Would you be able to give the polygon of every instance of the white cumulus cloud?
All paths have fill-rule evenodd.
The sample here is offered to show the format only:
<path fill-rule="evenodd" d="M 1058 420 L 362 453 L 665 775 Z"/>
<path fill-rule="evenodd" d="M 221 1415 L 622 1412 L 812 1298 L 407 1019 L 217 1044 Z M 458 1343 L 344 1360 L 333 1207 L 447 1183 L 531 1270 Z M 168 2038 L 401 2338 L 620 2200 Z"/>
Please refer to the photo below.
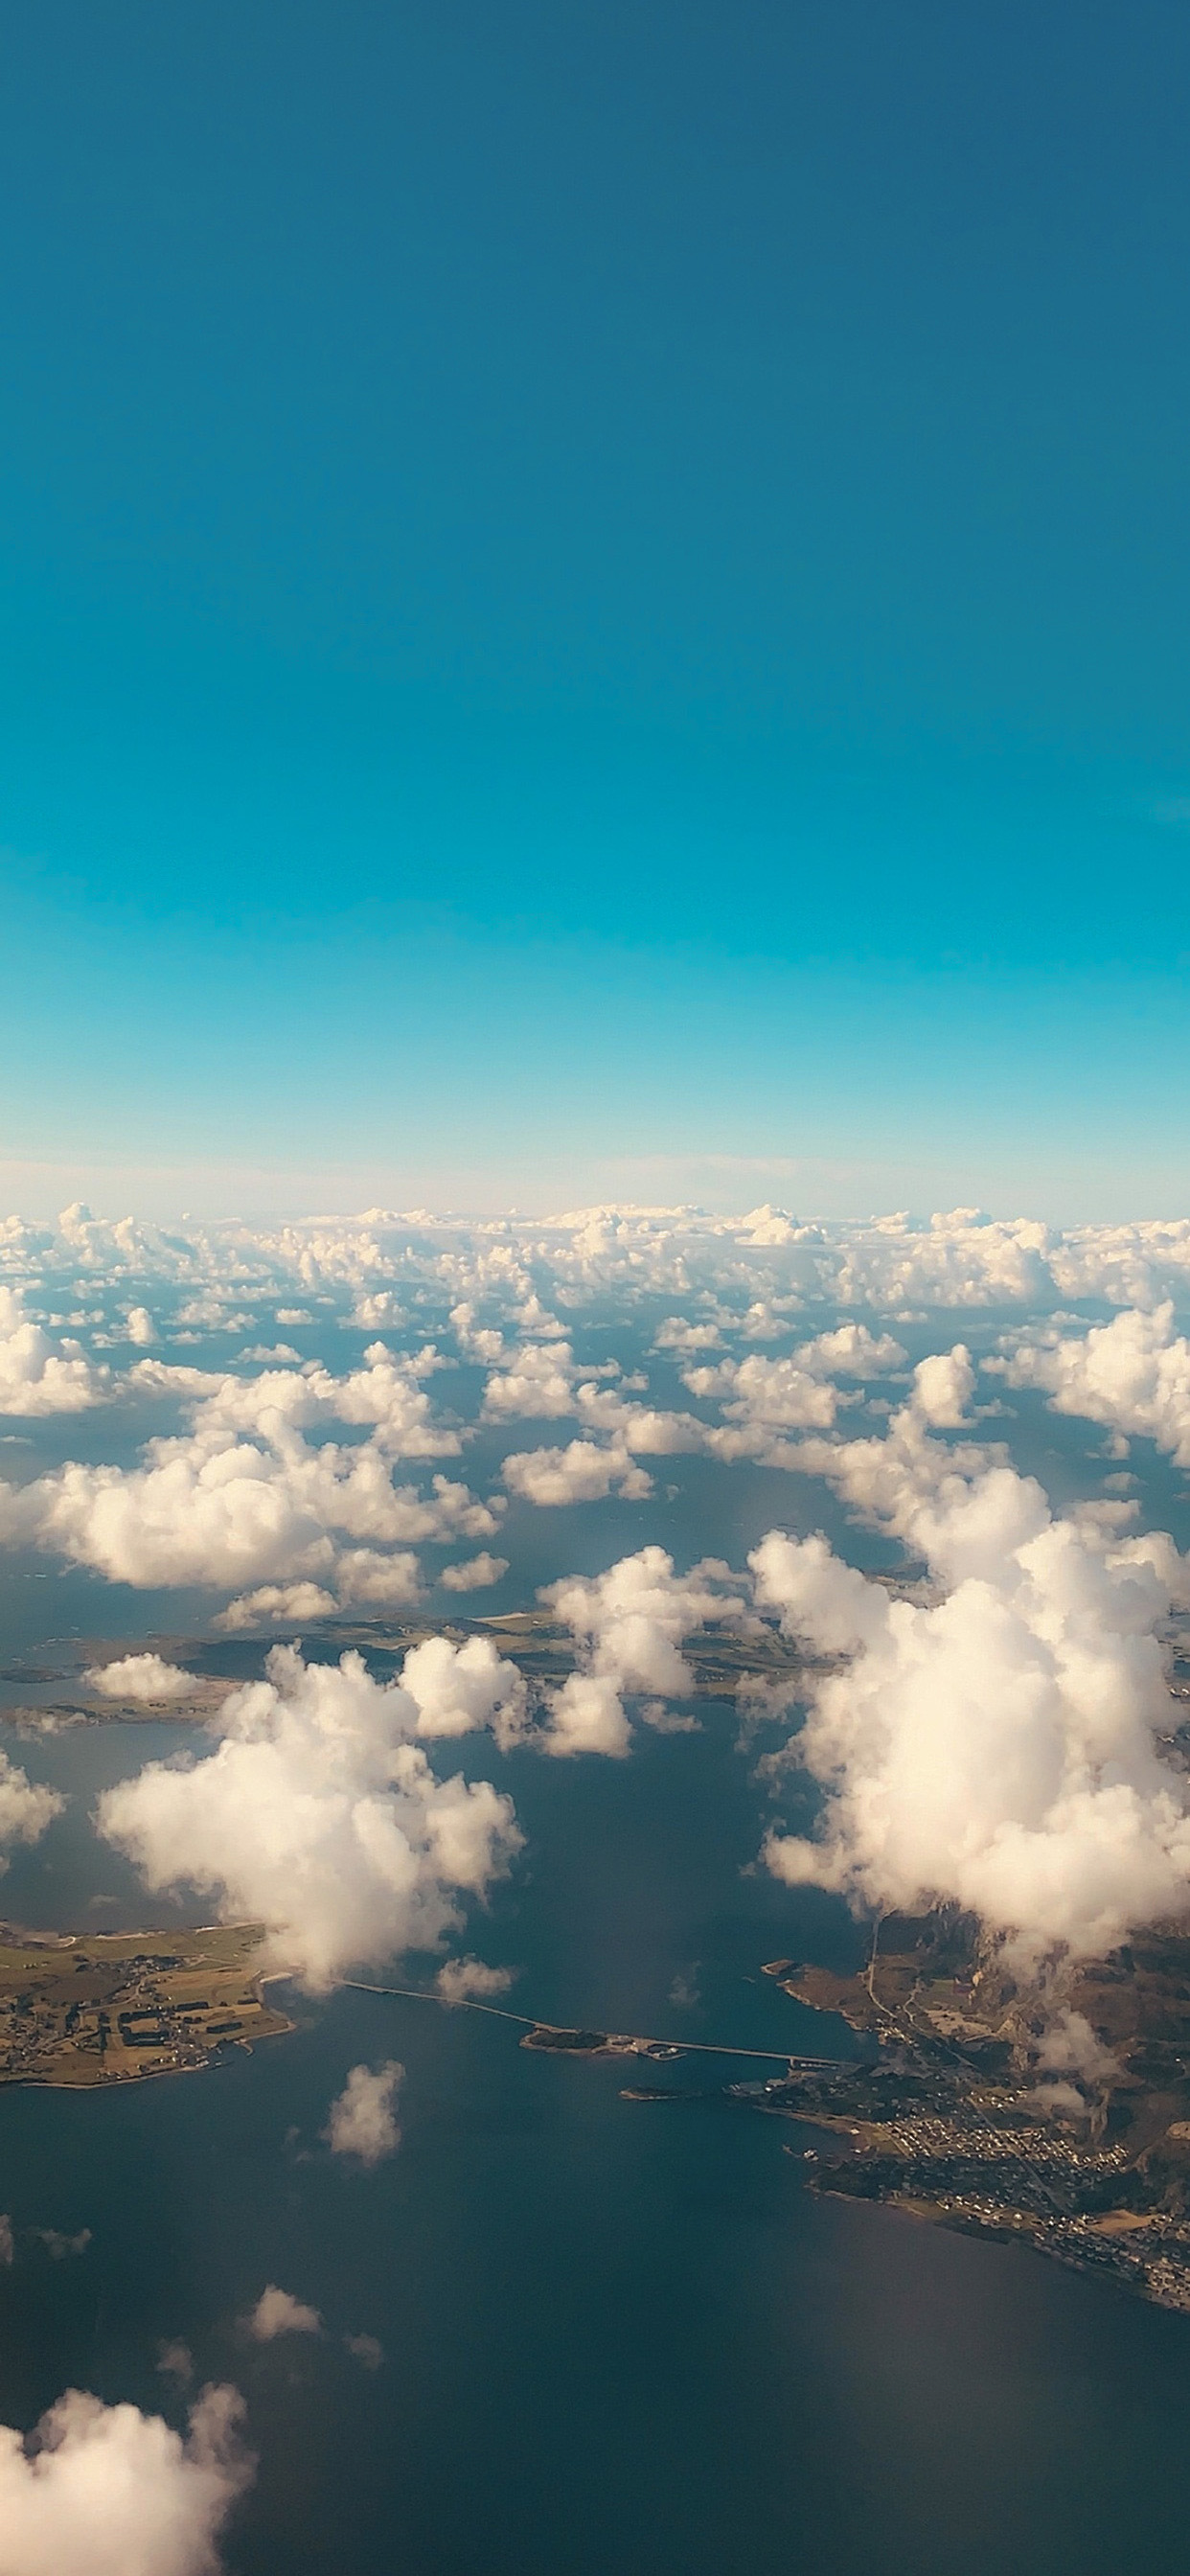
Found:
<path fill-rule="evenodd" d="M 607 1498 L 613 1491 L 632 1501 L 647 1498 L 653 1491 L 651 1479 L 619 1441 L 605 1447 L 588 1440 L 575 1439 L 564 1448 L 544 1448 L 505 1456 L 501 1471 L 512 1493 L 541 1508 L 558 1508 Z"/>
<path fill-rule="evenodd" d="M 759 1604 L 779 1611 L 784 1630 L 842 1665 L 807 1681 L 808 1717 L 789 1749 L 823 1789 L 822 1818 L 813 1836 L 770 1835 L 768 1865 L 790 1883 L 820 1883 L 877 1908 L 955 1897 L 1034 1954 L 1060 1944 L 1087 1955 L 1112 1948 L 1131 1924 L 1184 1908 L 1190 1898 L 1190 1785 L 1161 1755 L 1178 1717 L 1165 1678 L 1161 1632 L 1173 1600 L 1186 1598 L 1186 1568 L 1165 1536 L 1121 1540 L 1102 1523 L 1054 1520 L 1041 1487 L 1003 1467 L 984 1468 L 969 1480 L 934 1472 L 924 1455 L 916 1506 L 910 1498 L 912 1454 L 901 1448 L 884 1497 L 925 1554 L 936 1589 L 933 1600 L 898 1599 L 839 1560 L 824 1540 L 770 1533 L 751 1558 Z"/>
<path fill-rule="evenodd" d="M 8 1755 L 0 1748 L 0 1873 L 6 1868 L 5 1847 L 15 1844 L 30 1845 L 38 1841 L 50 1823 L 64 1809 L 66 1801 L 60 1793 L 44 1785 L 32 1783 L 23 1769 L 13 1763 Z"/>
<path fill-rule="evenodd" d="M 242 2321 L 244 2328 L 253 2339 L 259 2342 L 270 2342 L 283 2335 L 294 2333 L 316 2335 L 322 2332 L 322 2319 L 317 2309 L 300 2301 L 290 2293 L 271 2283 L 264 2290 L 252 2311 Z"/>
<path fill-rule="evenodd" d="M 509 1560 L 482 1550 L 475 1557 L 448 1564 L 442 1568 L 439 1579 L 445 1589 L 460 1594 L 492 1586 L 499 1582 L 509 1570 Z"/>
<path fill-rule="evenodd" d="M 1124 1435 L 1148 1436 L 1182 1467 L 1190 1465 L 1190 1341 L 1173 1332 L 1173 1306 L 1168 1301 L 1149 1313 L 1130 1310 L 1080 1336 L 1036 1335 L 1019 1345 L 1003 1372 L 1013 1386 L 1045 1388 L 1055 1411 L 1100 1423 Z"/>
<path fill-rule="evenodd" d="M 268 1679 L 232 1693 L 215 1721 L 221 1741 L 203 1758 L 150 1763 L 138 1774 L 103 1793 L 96 1809 L 100 1833 L 129 1856 L 154 1892 L 190 1884 L 211 1895 L 223 1920 L 261 1921 L 272 1960 L 323 1990 L 353 1964 L 380 1963 L 406 1948 L 433 1950 L 459 1925 L 464 1898 L 482 1898 L 522 1843 L 510 1801 L 484 1782 L 436 1776 L 416 1738 L 422 1711 L 409 1690 L 373 1681 L 359 1655 L 346 1654 L 336 1666 L 305 1665 L 293 1649 L 278 1647 L 268 1655 Z"/>
<path fill-rule="evenodd" d="M 398 2091 L 404 2079 L 404 2067 L 393 2059 L 372 2070 L 363 2062 L 350 2069 L 343 2092 L 332 2102 L 324 2135 L 333 2153 L 356 2159 L 369 2168 L 396 2152 L 401 2134 L 394 2108 Z"/>
<path fill-rule="evenodd" d="M 186 2437 L 130 2404 L 109 2406 L 77 2390 L 68 2391 L 40 2421 L 32 2444 L 10 2427 L 0 2427 L 0 2576 L 215 2576 L 220 2563 L 217 2544 L 234 2501 L 251 2479 L 253 2465 L 239 2438 L 244 2403 L 234 2388 L 207 2387 L 190 2413 Z"/>
<path fill-rule="evenodd" d="M 0 1285 L 0 1413 L 25 1419 L 86 1410 L 102 1400 L 110 1384 L 110 1371 L 91 1363 L 76 1340 L 58 1340 L 26 1317 L 19 1291 Z"/>
<path fill-rule="evenodd" d="M 104 1697 L 141 1702 L 181 1699 L 195 1690 L 195 1678 L 183 1668 L 169 1663 L 154 1651 L 126 1655 L 104 1665 L 89 1668 L 84 1677 L 93 1689 Z"/>

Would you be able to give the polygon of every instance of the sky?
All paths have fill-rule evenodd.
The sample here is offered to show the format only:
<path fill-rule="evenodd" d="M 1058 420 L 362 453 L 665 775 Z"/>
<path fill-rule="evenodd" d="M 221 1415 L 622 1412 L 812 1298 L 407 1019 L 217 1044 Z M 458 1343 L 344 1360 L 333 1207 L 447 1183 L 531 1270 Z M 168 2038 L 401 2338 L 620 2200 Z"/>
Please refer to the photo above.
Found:
<path fill-rule="evenodd" d="M 1071 1222 L 1177 1211 L 1184 1172 L 1190 774 L 1186 616 L 1190 21 L 1176 5 L 844 0 L 712 8 L 703 0 L 427 0 L 417 5 L 46 0 L 9 22 L 0 110 L 3 594 L 0 790 L 0 1196 L 35 1215 L 74 1197 L 166 1215 L 388 1206 L 542 1209 L 610 1197 L 741 1210 L 766 1200 L 836 1216 L 973 1203 Z"/>

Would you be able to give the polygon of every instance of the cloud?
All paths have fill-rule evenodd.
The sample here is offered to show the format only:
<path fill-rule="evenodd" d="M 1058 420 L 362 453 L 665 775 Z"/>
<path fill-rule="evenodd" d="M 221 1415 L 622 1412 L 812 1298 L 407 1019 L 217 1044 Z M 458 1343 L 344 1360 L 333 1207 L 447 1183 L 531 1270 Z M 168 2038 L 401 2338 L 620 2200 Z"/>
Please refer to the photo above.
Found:
<path fill-rule="evenodd" d="M 350 2070 L 343 2093 L 332 2103 L 324 2136 L 334 2154 L 352 2157 L 370 2168 L 396 2151 L 402 2134 L 394 2114 L 395 2099 L 404 2078 L 404 2067 L 392 2059 L 373 2070 L 361 2062 Z"/>
<path fill-rule="evenodd" d="M 311 1622 L 334 1615 L 340 1607 L 334 1595 L 312 1581 L 289 1584 L 260 1586 L 247 1594 L 236 1596 L 213 1623 L 230 1634 L 249 1632 L 262 1626 Z"/>
<path fill-rule="evenodd" d="M 590 1753 L 618 1759 L 628 1755 L 632 1733 L 616 1681 L 609 1675 L 574 1673 L 549 1698 L 549 1725 L 532 1739 L 541 1751 L 552 1756 L 567 1757 Z"/>
<path fill-rule="evenodd" d="M 126 1315 L 126 1332 L 128 1340 L 134 1345 L 142 1348 L 151 1346 L 157 1337 L 153 1317 L 142 1304 L 131 1308 Z"/>
<path fill-rule="evenodd" d="M 269 2284 L 262 2293 L 254 2308 L 242 2321 L 245 2330 L 255 2340 L 264 2344 L 290 2333 L 318 2335 L 322 2332 L 322 2321 L 319 2311 L 278 2286 Z"/>
<path fill-rule="evenodd" d="M 15 2244 L 14 2233 L 10 2217 L 3 2213 L 0 2217 L 0 2267 L 11 2268 L 15 2259 Z"/>
<path fill-rule="evenodd" d="M 507 1368 L 490 1376 L 484 1390 L 483 1411 L 486 1420 L 561 1417 L 574 1411 L 575 1362 L 569 1342 L 561 1341 L 548 1344 L 534 1343 L 517 1350 Z"/>
<path fill-rule="evenodd" d="M 522 1846 L 511 1803 L 487 1782 L 436 1777 L 416 1736 L 423 1711 L 409 1690 L 373 1681 L 358 1654 L 346 1654 L 337 1666 L 305 1665 L 294 1650 L 277 1646 L 268 1655 L 268 1679 L 232 1693 L 217 1717 L 218 1748 L 200 1759 L 149 1763 L 138 1775 L 104 1792 L 96 1809 L 100 1834 L 127 1854 L 155 1893 L 189 1884 L 212 1896 L 222 1920 L 259 1920 L 266 1928 L 268 1958 L 323 1990 L 353 1964 L 382 1963 L 404 1949 L 433 1950 L 459 1926 L 464 1898 L 482 1898 Z"/>
<path fill-rule="evenodd" d="M 962 1428 L 968 1421 L 968 1409 L 975 1385 L 975 1374 L 966 1345 L 957 1344 L 949 1352 L 932 1354 L 919 1364 L 913 1374 L 912 1409 L 922 1421 L 935 1428 Z"/>
<path fill-rule="evenodd" d="M 625 1499 L 640 1500 L 652 1494 L 652 1481 L 646 1472 L 637 1466 L 625 1446 L 618 1443 L 603 1448 L 592 1441 L 575 1439 L 564 1448 L 544 1448 L 506 1456 L 501 1470 L 505 1481 L 515 1495 L 541 1508 L 558 1508 L 607 1498 L 615 1490 Z"/>
<path fill-rule="evenodd" d="M 791 1358 L 770 1360 L 755 1352 L 741 1361 L 728 1358 L 714 1366 L 694 1367 L 683 1372 L 683 1382 L 696 1397 L 718 1401 L 725 1422 L 734 1429 L 716 1434 L 710 1444 L 720 1456 L 765 1455 L 773 1447 L 776 1435 L 792 1429 L 829 1429 L 834 1423 L 839 1402 L 838 1389 Z"/>
<path fill-rule="evenodd" d="M 436 1992 L 447 2002 L 482 2001 L 508 1991 L 513 1983 L 515 1972 L 505 1967 L 492 1967 L 473 1956 L 467 1955 L 443 1963 L 435 1979 Z"/>
<path fill-rule="evenodd" d="M 0 1284 L 0 1413 L 25 1419 L 84 1411 L 105 1399 L 110 1383 L 110 1370 L 93 1366 L 76 1340 L 55 1340 L 39 1325 L 26 1318 L 20 1293 Z"/>
<path fill-rule="evenodd" d="M 1055 2014 L 1036 2042 L 1035 2061 L 1044 2073 L 1074 2076 L 1084 2085 L 1091 2086 L 1120 2072 L 1118 2061 L 1100 2040 L 1084 2015 L 1069 2006 Z"/>
<path fill-rule="evenodd" d="M 710 1620 L 742 1616 L 745 1608 L 726 1567 L 709 1559 L 682 1578 L 676 1574 L 672 1558 L 661 1547 L 649 1546 L 595 1578 L 569 1577 L 542 1589 L 538 1597 L 576 1637 L 584 1666 L 548 1697 L 548 1728 L 529 1740 L 555 1756 L 594 1752 L 620 1758 L 629 1750 L 630 1730 L 621 1695 L 635 1693 L 667 1698 L 687 1694 L 694 1678 L 680 1650 L 682 1639 Z"/>
<path fill-rule="evenodd" d="M 794 1352 L 795 1361 L 806 1370 L 823 1375 L 849 1375 L 863 1380 L 905 1367 L 909 1355 L 891 1335 L 873 1336 L 866 1326 L 852 1321 L 823 1332 Z"/>
<path fill-rule="evenodd" d="M 1131 1310 L 1080 1336 L 1036 1335 L 1021 1343 L 1000 1370 L 1014 1387 L 1040 1387 L 1049 1394 L 1054 1411 L 1095 1421 L 1126 1435 L 1149 1437 L 1182 1467 L 1190 1466 L 1190 1341 L 1173 1333 L 1173 1306 L 1168 1301 L 1149 1313 Z"/>
<path fill-rule="evenodd" d="M 130 2404 L 111 2406 L 73 2389 L 42 2417 L 31 2446 L 13 2429 L 0 2426 L 0 2576 L 215 2576 L 219 2563 L 217 2543 L 234 2502 L 252 2477 L 253 2465 L 239 2438 L 244 2403 L 233 2387 L 206 2388 L 190 2413 L 186 2438 Z"/>
<path fill-rule="evenodd" d="M 417 1707 L 417 1733 L 423 1737 L 454 1737 L 488 1726 L 503 1745 L 515 1741 L 522 1730 L 527 1694 L 523 1677 L 515 1664 L 500 1657 L 491 1639 L 474 1636 L 459 1647 L 444 1637 L 433 1637 L 407 1651 L 402 1667 L 401 1686 Z"/>
<path fill-rule="evenodd" d="M 44 1785 L 31 1783 L 25 1771 L 14 1764 L 6 1753 L 0 1748 L 0 1873 L 6 1868 L 5 1847 L 15 1844 L 31 1845 L 38 1841 L 54 1818 L 65 1809 L 66 1800 L 60 1793 Z"/>
<path fill-rule="evenodd" d="M 542 1588 L 539 1597 L 587 1648 L 593 1672 L 612 1675 L 627 1690 L 668 1695 L 685 1694 L 692 1686 L 693 1675 L 680 1652 L 681 1639 L 713 1620 L 741 1615 L 745 1606 L 727 1566 L 707 1559 L 685 1576 L 676 1575 L 672 1556 L 653 1544 L 620 1560 L 600 1577 L 569 1577 Z"/>
<path fill-rule="evenodd" d="M 408 1550 L 385 1554 L 375 1550 L 357 1549 L 343 1552 L 338 1559 L 335 1575 L 340 1602 L 345 1607 L 405 1608 L 417 1602 L 422 1594 L 421 1570 L 417 1556 Z"/>
<path fill-rule="evenodd" d="M 159 2346 L 156 2367 L 158 2373 L 173 2380 L 180 2386 L 189 2385 L 194 2375 L 194 2365 L 193 2356 L 188 2345 L 179 2339 L 162 2341 Z"/>
<path fill-rule="evenodd" d="M 190 1695 L 195 1689 L 195 1677 L 182 1668 L 168 1663 L 155 1651 L 128 1654 L 105 1665 L 88 1668 L 84 1677 L 93 1690 L 108 1698 L 144 1702 L 179 1699 Z"/>
<path fill-rule="evenodd" d="M 1178 1717 L 1166 1683 L 1161 1636 L 1173 1600 L 1186 1598 L 1186 1567 L 1163 1534 L 1123 1541 L 1103 1524 L 1054 1520 L 1041 1487 L 1003 1467 L 984 1468 L 965 1482 L 901 1440 L 882 1498 L 924 1551 L 937 1592 L 933 1601 L 898 1599 L 839 1560 L 824 1540 L 771 1532 L 750 1558 L 760 1605 L 779 1611 L 783 1630 L 842 1666 L 807 1679 L 807 1720 L 788 1751 L 822 1788 L 822 1815 L 813 1837 L 772 1833 L 765 1849 L 770 1868 L 789 1883 L 835 1887 L 866 1906 L 910 1908 L 935 1898 L 956 1898 L 1033 1955 L 1057 1945 L 1096 1955 L 1118 1944 L 1130 1924 L 1184 1909 L 1190 1894 L 1190 1785 L 1162 1756 Z"/>
<path fill-rule="evenodd" d="M 71 2235 L 53 2228 L 39 2227 L 31 2231 L 44 2246 L 52 2260 L 57 2261 L 78 2257 L 85 2253 L 92 2241 L 92 2231 L 86 2227 Z"/>
<path fill-rule="evenodd" d="M 695 1323 L 676 1315 L 665 1318 L 657 1330 L 653 1347 L 659 1352 L 672 1351 L 688 1354 L 721 1346 L 722 1335 L 717 1324 L 709 1321 Z"/>
<path fill-rule="evenodd" d="M 483 1550 L 472 1558 L 445 1565 L 439 1576 L 440 1585 L 451 1592 L 464 1593 L 494 1585 L 509 1571 L 509 1560 Z"/>
<path fill-rule="evenodd" d="M 343 2341 L 345 2349 L 367 2369 L 374 2371 L 383 2365 L 384 2358 L 383 2347 L 377 2338 L 367 2333 L 352 2334 L 344 2334 Z"/>
<path fill-rule="evenodd" d="M 409 1597 L 410 1561 L 394 1557 L 390 1573 L 377 1568 L 376 1553 L 420 1538 L 489 1537 L 496 1529 L 498 1508 L 478 1503 L 465 1488 L 437 1475 L 429 1498 L 393 1483 L 394 1457 L 427 1458 L 458 1451 L 458 1433 L 434 1420 L 421 1380 L 441 1365 L 432 1347 L 395 1359 L 380 1342 L 365 1353 L 365 1367 L 337 1380 L 315 1363 L 299 1371 L 267 1369 L 252 1377 L 221 1376 L 151 1360 L 138 1363 L 126 1382 L 131 1393 L 180 1399 L 193 1417 L 189 1434 L 150 1439 L 135 1469 L 74 1461 L 20 1489 L 0 1488 L 0 1525 L 8 1539 L 38 1545 L 118 1581 L 141 1587 L 205 1585 L 235 1591 L 309 1579 L 329 1589 L 336 1576 L 340 1540 L 369 1543 L 363 1562 L 344 1561 L 347 1598 Z M 370 1429 L 367 1440 L 342 1443 L 320 1436 L 333 1422 Z M 316 1445 L 302 1437 L 308 1428 L 320 1433 Z"/>

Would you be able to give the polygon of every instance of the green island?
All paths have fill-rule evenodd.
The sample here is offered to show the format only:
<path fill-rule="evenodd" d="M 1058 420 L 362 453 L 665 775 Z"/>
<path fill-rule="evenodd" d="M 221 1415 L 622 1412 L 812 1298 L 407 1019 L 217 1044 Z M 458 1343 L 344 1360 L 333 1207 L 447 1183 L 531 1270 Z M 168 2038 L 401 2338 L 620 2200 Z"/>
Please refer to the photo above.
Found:
<path fill-rule="evenodd" d="M 1099 1960 L 1050 1970 L 1042 1983 L 1017 1982 L 1002 1952 L 973 1918 L 946 1907 L 920 1917 L 890 1916 L 878 1924 L 867 1968 L 851 1977 L 785 1960 L 770 1961 L 765 1972 L 801 2003 L 838 2015 L 877 2047 L 865 2061 L 795 2069 L 767 2083 L 727 2088 L 737 2100 L 845 2134 L 847 2149 L 829 2156 L 806 2150 L 809 2182 L 820 2191 L 889 2203 L 913 2215 L 978 2235 L 1025 2242 L 1056 2259 L 1103 2274 L 1158 2304 L 1190 2311 L 1190 1928 L 1181 1923 L 1153 1928 Z M 1039 2041 L 1056 2023 L 1066 2029 L 1079 2086 L 1038 2073 Z"/>
<path fill-rule="evenodd" d="M 0 1925 L 0 2083 L 35 2083 L 73 2088 L 94 2088 L 208 2066 L 229 2043 L 245 2046 L 294 2026 L 267 2004 L 260 1978 L 261 1926 L 249 1924 L 184 1931 L 42 1936 Z"/>

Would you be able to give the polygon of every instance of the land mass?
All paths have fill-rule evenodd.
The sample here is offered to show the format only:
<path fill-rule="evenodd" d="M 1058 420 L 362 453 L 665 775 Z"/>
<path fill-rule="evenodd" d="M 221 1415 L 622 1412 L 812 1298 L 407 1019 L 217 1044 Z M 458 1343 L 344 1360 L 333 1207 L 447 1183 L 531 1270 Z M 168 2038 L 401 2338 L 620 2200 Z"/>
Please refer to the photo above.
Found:
<path fill-rule="evenodd" d="M 799 2002 L 841 2016 L 877 2048 L 863 2061 L 791 2072 L 764 2085 L 731 2088 L 737 2098 L 844 2134 L 848 2147 L 832 2156 L 806 2151 L 813 2188 L 883 2202 L 970 2233 L 1024 2241 L 1055 2258 L 1102 2273 L 1159 2304 L 1190 2311 L 1190 1926 L 1154 1928 L 1102 1959 L 1050 1972 L 1041 1984 L 1019 1982 L 972 1917 L 942 1909 L 920 1917 L 892 1916 L 879 1923 L 867 1967 L 854 1977 L 779 1959 L 765 1971 Z M 1045 2033 L 1063 2034 L 1045 2069 Z"/>
<path fill-rule="evenodd" d="M 94 1934 L 43 1938 L 0 1924 L 0 2082 L 93 2088 L 209 2065 L 229 2043 L 243 2046 L 293 2028 L 288 2019 L 268 2006 L 260 1980 L 262 1931 L 259 1925 L 208 1927 L 196 1932 Z"/>
<path fill-rule="evenodd" d="M 10 1722 L 53 1730 L 65 1726 L 167 1721 L 187 1727 L 215 1718 L 227 1693 L 260 1672 L 265 1651 L 277 1638 L 274 1630 L 258 1636 L 246 1634 L 228 1642 L 155 1634 L 142 1640 L 143 1647 L 190 1674 L 190 1686 L 178 1696 L 133 1698 L 98 1691 L 88 1675 L 127 1656 L 127 1642 L 98 1638 L 49 1641 L 34 1654 L 0 1667 L 0 1692 L 7 1694 L 1 1714 Z M 353 1648 L 363 1652 L 383 1680 L 396 1676 L 408 1650 L 437 1635 L 459 1646 L 475 1636 L 488 1638 L 501 1654 L 515 1658 L 529 1679 L 543 1686 L 561 1681 L 575 1669 L 576 1649 L 573 1633 L 544 1609 L 486 1617 L 346 1620 L 333 1616 L 305 1623 L 309 1635 L 336 1653 Z M 691 1673 L 691 1697 L 732 1698 L 748 1681 L 780 1689 L 816 1664 L 772 1623 L 756 1620 L 711 1622 L 682 1649 Z"/>

